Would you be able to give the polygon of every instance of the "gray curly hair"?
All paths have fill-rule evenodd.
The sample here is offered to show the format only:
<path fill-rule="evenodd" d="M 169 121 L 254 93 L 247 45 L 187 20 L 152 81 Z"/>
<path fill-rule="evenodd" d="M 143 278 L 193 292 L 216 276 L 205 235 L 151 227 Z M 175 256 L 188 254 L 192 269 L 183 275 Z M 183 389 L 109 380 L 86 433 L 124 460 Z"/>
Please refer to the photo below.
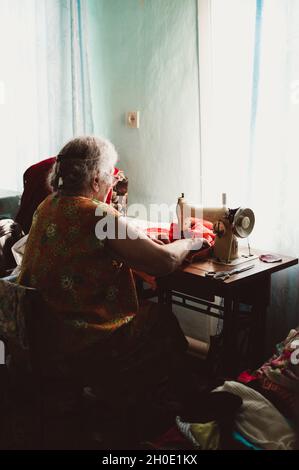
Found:
<path fill-rule="evenodd" d="M 53 190 L 56 191 L 60 189 L 67 192 L 78 192 L 88 190 L 94 177 L 97 173 L 101 183 L 108 184 L 111 177 L 111 172 L 117 160 L 117 153 L 112 143 L 105 139 L 91 136 L 81 136 L 73 139 L 66 144 L 61 150 L 58 155 L 55 163 L 48 177 L 48 181 Z"/>

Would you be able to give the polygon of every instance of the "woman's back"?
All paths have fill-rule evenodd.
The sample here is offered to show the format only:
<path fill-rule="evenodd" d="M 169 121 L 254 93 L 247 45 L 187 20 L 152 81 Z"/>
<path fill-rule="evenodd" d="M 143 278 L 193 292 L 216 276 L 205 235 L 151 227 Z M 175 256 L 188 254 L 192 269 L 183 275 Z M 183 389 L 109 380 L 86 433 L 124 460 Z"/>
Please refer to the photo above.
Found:
<path fill-rule="evenodd" d="M 99 240 L 95 234 L 95 228 L 100 216 L 95 216 L 95 211 L 99 204 L 104 216 L 107 212 L 115 217 L 119 217 L 117 211 L 107 205 L 83 196 L 60 196 L 56 194 L 52 194 L 41 203 L 34 215 L 18 282 L 21 284 L 39 289 L 52 311 L 63 317 L 67 322 L 80 328 L 97 330 L 99 332 L 111 332 L 131 320 L 138 310 L 138 304 L 134 281 L 131 270 L 112 253 L 105 241 Z"/>

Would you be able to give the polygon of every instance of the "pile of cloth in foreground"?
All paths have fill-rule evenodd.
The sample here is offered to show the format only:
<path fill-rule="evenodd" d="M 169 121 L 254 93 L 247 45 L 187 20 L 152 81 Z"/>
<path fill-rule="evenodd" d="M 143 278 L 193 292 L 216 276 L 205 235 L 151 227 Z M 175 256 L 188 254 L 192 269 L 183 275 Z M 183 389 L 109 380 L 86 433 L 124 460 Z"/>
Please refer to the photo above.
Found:
<path fill-rule="evenodd" d="M 274 355 L 258 369 L 254 371 L 243 371 L 235 381 L 229 379 L 213 390 L 211 394 L 220 394 L 222 403 L 221 408 L 215 396 L 216 407 L 210 407 L 211 411 L 207 413 L 204 419 L 196 414 L 196 407 L 193 415 L 187 417 L 177 416 L 174 425 L 168 431 L 149 443 L 150 447 L 156 449 L 188 449 L 207 450 L 230 449 L 273 450 L 291 450 L 298 449 L 299 411 L 299 333 L 298 329 L 292 329 L 285 340 L 277 345 Z"/>

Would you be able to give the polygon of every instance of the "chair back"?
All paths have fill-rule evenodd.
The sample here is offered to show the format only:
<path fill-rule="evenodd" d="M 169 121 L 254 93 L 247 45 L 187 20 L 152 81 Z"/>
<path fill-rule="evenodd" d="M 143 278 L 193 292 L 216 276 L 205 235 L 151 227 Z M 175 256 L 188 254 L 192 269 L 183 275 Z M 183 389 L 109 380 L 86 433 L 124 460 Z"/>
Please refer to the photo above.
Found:
<path fill-rule="evenodd" d="M 0 279 L 0 337 L 6 345 L 9 353 L 13 356 L 13 363 L 29 363 L 34 374 L 40 376 L 51 375 L 57 369 L 57 365 L 59 358 L 56 352 L 56 347 L 55 340 L 59 335 L 57 323 L 57 319 L 50 315 L 40 294 L 36 289 L 23 286 L 14 282 L 10 282 L 4 279 Z"/>

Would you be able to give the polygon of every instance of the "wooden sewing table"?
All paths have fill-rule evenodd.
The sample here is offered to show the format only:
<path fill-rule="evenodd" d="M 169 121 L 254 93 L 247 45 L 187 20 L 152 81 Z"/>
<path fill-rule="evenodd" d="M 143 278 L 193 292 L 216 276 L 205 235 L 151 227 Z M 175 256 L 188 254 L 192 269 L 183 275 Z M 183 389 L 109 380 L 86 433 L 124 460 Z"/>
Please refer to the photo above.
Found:
<path fill-rule="evenodd" d="M 215 263 L 210 259 L 192 263 L 169 275 L 158 280 L 159 292 L 159 302 L 170 308 L 174 304 L 209 315 L 219 318 L 223 320 L 223 332 L 222 365 L 224 374 L 234 376 L 243 366 L 238 361 L 240 345 L 240 339 L 238 335 L 238 327 L 242 316 L 247 318 L 249 325 L 247 351 L 248 367 L 260 366 L 263 359 L 266 331 L 267 308 L 270 302 L 271 286 L 271 274 L 298 264 L 298 259 L 281 255 L 282 261 L 273 263 L 266 263 L 257 258 L 253 259 L 249 258 L 238 266 L 225 266 Z M 231 270 L 235 267 L 244 267 L 250 264 L 255 264 L 252 269 L 233 275 L 224 281 L 206 277 L 205 272 L 210 271 L 226 271 Z M 253 254 L 258 255 L 262 253 L 257 250 L 252 250 Z M 222 301 L 218 303 L 216 297 L 220 297 Z"/>

